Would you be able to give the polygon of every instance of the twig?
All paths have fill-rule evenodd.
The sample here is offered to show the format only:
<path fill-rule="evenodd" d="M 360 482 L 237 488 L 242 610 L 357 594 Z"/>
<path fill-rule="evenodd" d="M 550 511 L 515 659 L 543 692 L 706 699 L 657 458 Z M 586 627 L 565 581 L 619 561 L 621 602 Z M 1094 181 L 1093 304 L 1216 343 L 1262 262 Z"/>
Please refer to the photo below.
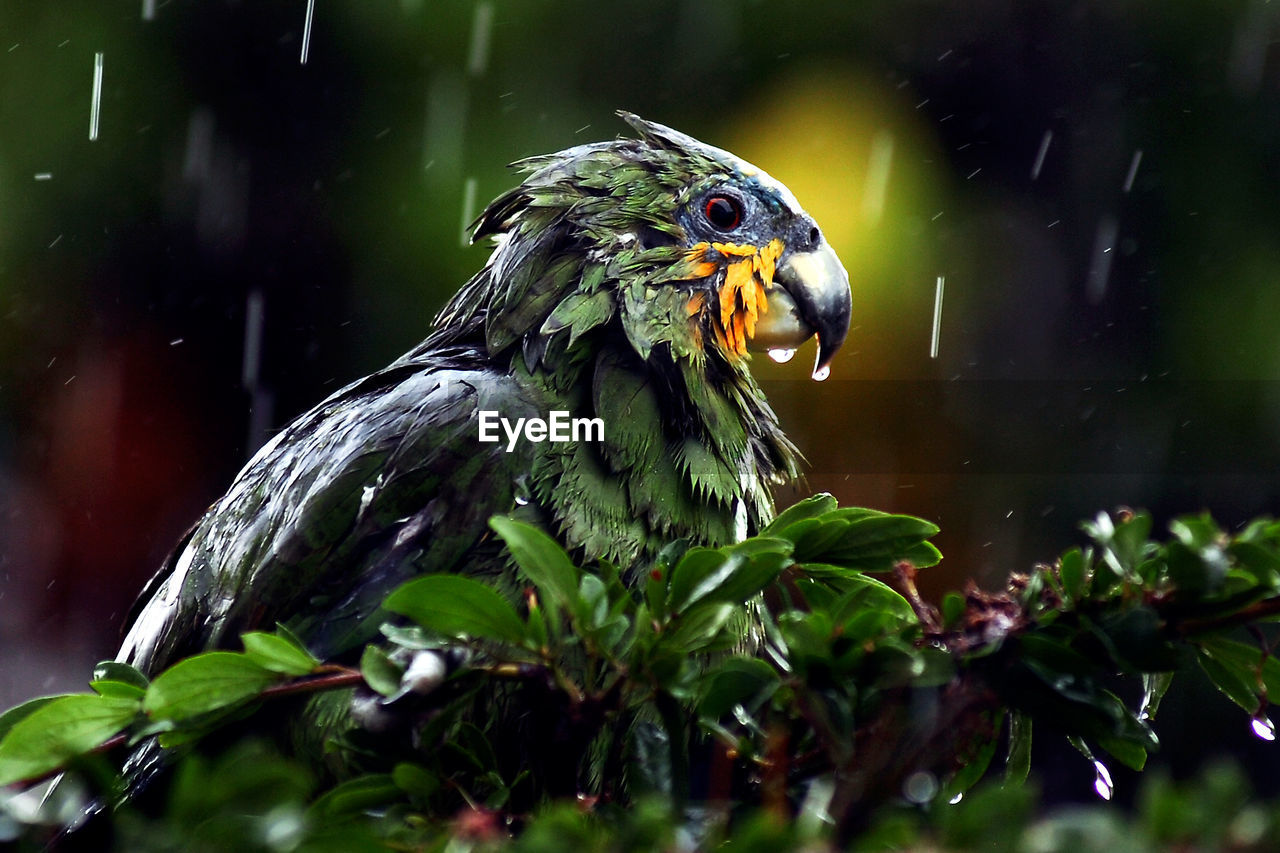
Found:
<path fill-rule="evenodd" d="M 258 698 L 266 699 L 284 696 L 357 686 L 364 683 L 364 677 L 359 670 L 346 667 L 334 666 L 332 673 L 298 679 L 266 688 L 260 693 Z"/>
<path fill-rule="evenodd" d="M 1280 613 L 1280 597 L 1263 600 L 1235 612 L 1218 616 L 1184 620 L 1176 623 L 1173 627 L 1178 635 L 1185 638 L 1193 635 L 1217 631 L 1223 629 L 1243 626 Z"/>

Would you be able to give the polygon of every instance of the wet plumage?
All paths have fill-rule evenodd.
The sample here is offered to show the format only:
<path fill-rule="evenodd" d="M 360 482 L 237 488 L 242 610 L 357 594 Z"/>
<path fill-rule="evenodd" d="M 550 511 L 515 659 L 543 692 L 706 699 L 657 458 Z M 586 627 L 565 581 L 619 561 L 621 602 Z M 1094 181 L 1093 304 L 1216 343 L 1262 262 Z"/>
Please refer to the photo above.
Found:
<path fill-rule="evenodd" d="M 525 181 L 493 202 L 475 224 L 475 237 L 497 241 L 489 261 L 442 310 L 428 339 L 383 370 L 351 384 L 289 424 L 253 458 L 145 590 L 118 658 L 151 673 L 203 648 L 237 647 L 239 633 L 283 622 L 324 659 L 348 659 L 373 638 L 385 616 L 378 604 L 394 587 L 423 572 L 464 572 L 510 584 L 508 563 L 485 526 L 493 514 L 508 514 L 540 525 L 583 560 L 606 558 L 636 574 L 673 538 L 720 545 L 757 528 L 772 515 L 769 485 L 797 475 L 799 458 L 750 373 L 748 346 L 794 346 L 816 333 L 824 368 L 848 332 L 848 281 L 817 227 L 785 188 L 751 165 L 667 128 L 623 115 L 640 137 L 588 145 L 520 162 Z M 477 418 L 483 409 L 513 420 L 563 412 L 604 422 L 604 441 L 481 443 Z"/>

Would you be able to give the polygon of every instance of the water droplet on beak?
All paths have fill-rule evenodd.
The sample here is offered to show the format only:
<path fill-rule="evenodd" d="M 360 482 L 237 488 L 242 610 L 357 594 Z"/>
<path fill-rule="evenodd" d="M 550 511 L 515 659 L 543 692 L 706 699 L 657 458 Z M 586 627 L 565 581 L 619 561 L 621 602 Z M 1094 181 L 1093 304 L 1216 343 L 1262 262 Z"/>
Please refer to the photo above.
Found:
<path fill-rule="evenodd" d="M 796 349 L 775 348 L 767 351 L 768 356 L 775 362 L 779 364 L 783 364 L 788 362 L 795 356 Z"/>

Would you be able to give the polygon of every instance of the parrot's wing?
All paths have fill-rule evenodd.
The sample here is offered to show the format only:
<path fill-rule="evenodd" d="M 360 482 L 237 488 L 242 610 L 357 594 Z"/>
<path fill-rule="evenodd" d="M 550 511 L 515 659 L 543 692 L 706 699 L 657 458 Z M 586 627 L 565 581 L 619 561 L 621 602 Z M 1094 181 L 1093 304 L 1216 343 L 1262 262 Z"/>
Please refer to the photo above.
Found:
<path fill-rule="evenodd" d="M 213 647 L 233 645 L 239 633 L 283 622 L 300 634 L 318 656 L 335 656 L 369 640 L 377 628 L 381 600 L 398 584 L 423 571 L 481 570 L 502 565 L 495 545 L 485 542 L 489 516 L 512 510 L 519 483 L 532 466 L 525 442 L 508 453 L 505 441 L 479 442 L 477 412 L 491 410 L 511 419 L 536 415 L 536 408 L 514 378 L 485 368 L 478 357 L 457 351 L 452 358 L 436 355 L 400 362 L 342 390 L 292 423 L 260 450 L 148 586 L 149 599 L 141 605 L 117 657 L 151 673 L 184 656 Z"/>

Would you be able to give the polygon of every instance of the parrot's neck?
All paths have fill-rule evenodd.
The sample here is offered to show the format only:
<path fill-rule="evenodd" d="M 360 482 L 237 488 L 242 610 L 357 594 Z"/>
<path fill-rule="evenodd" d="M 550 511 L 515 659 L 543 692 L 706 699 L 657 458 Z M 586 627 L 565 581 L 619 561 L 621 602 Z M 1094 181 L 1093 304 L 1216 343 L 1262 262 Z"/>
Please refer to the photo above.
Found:
<path fill-rule="evenodd" d="M 551 524 L 571 548 L 581 549 L 587 559 L 601 558 L 642 570 L 666 543 L 683 537 L 696 544 L 720 545 L 738 541 L 770 520 L 774 512 L 769 486 L 796 476 L 800 454 L 783 434 L 770 407 L 743 364 L 733 366 L 708 359 L 672 359 L 665 349 L 656 349 L 643 361 L 630 349 L 610 341 L 607 327 L 579 353 L 549 353 L 532 372 L 518 355 L 513 361 L 513 372 L 538 389 L 547 406 L 569 412 L 573 418 L 598 418 L 604 427 L 602 440 L 547 444 L 538 455 L 533 478 L 534 491 Z"/>

